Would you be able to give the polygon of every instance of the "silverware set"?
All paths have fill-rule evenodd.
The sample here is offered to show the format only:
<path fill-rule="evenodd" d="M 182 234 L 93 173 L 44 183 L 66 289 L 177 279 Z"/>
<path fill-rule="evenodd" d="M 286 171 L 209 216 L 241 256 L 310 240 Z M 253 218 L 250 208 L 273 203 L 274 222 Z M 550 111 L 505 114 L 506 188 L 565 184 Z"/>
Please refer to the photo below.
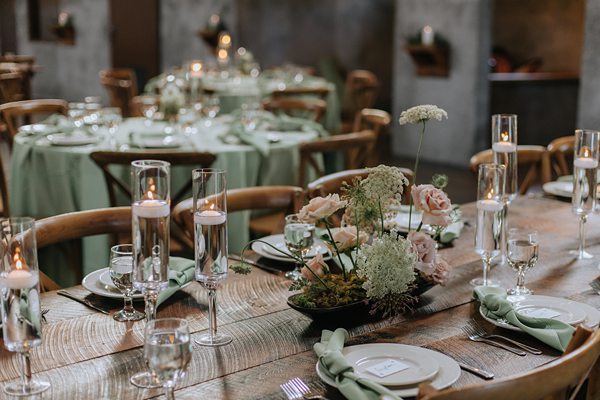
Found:
<path fill-rule="evenodd" d="M 493 346 L 501 348 L 520 356 L 526 356 L 525 350 L 530 353 L 538 355 L 543 353 L 542 351 L 536 348 L 527 345 L 502 335 L 487 333 L 484 328 L 480 326 L 477 322 L 472 320 L 466 325 L 461 328 L 470 341 L 481 342 L 489 344 Z M 525 351 L 506 345 L 493 339 L 503 340 Z"/>
<path fill-rule="evenodd" d="M 89 300 L 85 298 L 80 298 L 65 290 L 59 290 L 58 289 L 57 294 L 63 296 L 80 303 L 87 306 L 88 307 L 107 315 L 111 314 L 110 313 L 109 311 L 94 304 Z"/>
<path fill-rule="evenodd" d="M 298 378 L 293 378 L 288 381 L 280 385 L 280 387 L 289 400 L 328 400 L 324 397 L 319 395 L 313 395 L 310 388 L 308 386 L 302 379 Z"/>

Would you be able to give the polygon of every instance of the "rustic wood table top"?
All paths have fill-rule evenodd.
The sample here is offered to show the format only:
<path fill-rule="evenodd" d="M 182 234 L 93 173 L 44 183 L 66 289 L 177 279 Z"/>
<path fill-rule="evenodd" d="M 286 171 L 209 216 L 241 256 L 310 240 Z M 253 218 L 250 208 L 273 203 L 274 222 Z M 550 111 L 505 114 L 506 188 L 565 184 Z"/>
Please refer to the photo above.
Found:
<path fill-rule="evenodd" d="M 278 385 L 293 377 L 302 377 L 315 392 L 333 399 L 342 398 L 338 391 L 322 383 L 315 373 L 316 357 L 312 349 L 323 328 L 337 328 L 343 323 L 330 326 L 316 323 L 287 306 L 288 283 L 281 275 L 256 269 L 246 277 L 231 274 L 219 290 L 219 330 L 232 335 L 235 341 L 220 348 L 193 347 L 193 356 L 185 377 L 177 386 L 176 398 L 233 399 L 285 399 Z M 42 294 L 42 308 L 49 308 L 42 345 L 32 351 L 33 372 L 51 382 L 52 388 L 42 395 L 44 399 L 137 399 L 159 397 L 163 391 L 138 389 L 129 383 L 130 376 L 145 368 L 142 351 L 144 322 L 122 323 L 53 292 Z M 348 326 L 351 338 L 348 344 L 382 342 L 401 343 L 437 349 L 460 361 L 491 371 L 498 377 L 508 376 L 537 367 L 558 357 L 558 352 L 533 339 L 518 333 L 508 332 L 513 337 L 543 350 L 543 354 L 522 357 L 485 344 L 468 341 L 460 329 L 470 318 L 475 318 L 488 328 L 493 327 L 481 319 L 471 298 L 472 290 L 468 280 L 481 275 L 481 263 L 473 248 L 475 204 L 462 206 L 466 227 L 452 248 L 443 249 L 442 254 L 454 268 L 453 276 L 447 287 L 436 287 L 426 292 L 414 314 Z M 536 266 L 527 275 L 527 285 L 538 294 L 564 297 L 600 307 L 600 297 L 587 284 L 600 274 L 600 218 L 591 217 L 588 224 L 588 250 L 598 256 L 594 260 L 576 261 L 566 251 L 577 247 L 577 220 L 571 213 L 570 204 L 550 199 L 523 197 L 514 201 L 509 212 L 509 226 L 537 229 L 540 234 L 540 257 Z M 158 308 L 158 317 L 179 317 L 187 319 L 194 338 L 208 328 L 206 290 L 194 282 Z M 0 352 L 0 380 L 4 382 L 19 377 L 19 357 L 3 348 Z M 122 307 L 122 302 L 100 298 L 77 286 L 68 290 L 114 310 Z M 515 275 L 508 267 L 499 265 L 492 269 L 492 276 L 508 287 L 515 283 Z M 455 387 L 484 381 L 463 371 Z"/>

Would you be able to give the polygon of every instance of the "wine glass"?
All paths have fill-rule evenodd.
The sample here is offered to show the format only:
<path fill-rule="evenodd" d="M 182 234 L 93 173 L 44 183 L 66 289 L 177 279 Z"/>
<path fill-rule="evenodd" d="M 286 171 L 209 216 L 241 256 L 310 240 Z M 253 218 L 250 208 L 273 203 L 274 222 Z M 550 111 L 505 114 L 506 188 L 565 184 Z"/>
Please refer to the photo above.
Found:
<path fill-rule="evenodd" d="M 69 103 L 68 116 L 72 121 L 75 128 L 79 129 L 83 126 L 86 113 L 86 108 L 85 110 L 86 104 L 84 103 Z"/>
<path fill-rule="evenodd" d="M 158 111 L 159 104 L 157 96 L 149 95 L 139 96 L 139 102 L 141 111 L 145 118 L 145 124 L 147 127 L 152 126 L 154 114 Z"/>
<path fill-rule="evenodd" d="M 481 164 L 479 167 L 478 184 L 477 217 L 475 239 L 475 250 L 481 256 L 483 264 L 483 277 L 471 280 L 471 284 L 475 286 L 498 286 L 497 282 L 488 279 L 492 260 L 501 253 L 503 232 L 504 228 L 504 217 L 505 197 L 504 193 L 505 177 L 505 166 L 494 164 Z"/>
<path fill-rule="evenodd" d="M 220 100 L 218 95 L 207 95 L 202 103 L 202 111 L 208 119 L 207 121 L 207 125 L 211 125 L 213 120 L 218 114 L 220 110 Z"/>
<path fill-rule="evenodd" d="M 118 129 L 119 125 L 122 121 L 122 113 L 120 108 L 116 107 L 107 107 L 102 109 L 102 120 L 105 126 L 107 127 L 109 135 L 109 143 L 111 148 L 116 148 L 116 142 L 115 135 Z"/>
<path fill-rule="evenodd" d="M 196 280 L 208 290 L 209 310 L 209 332 L 197 338 L 196 343 L 207 346 L 219 346 L 229 344 L 232 340 L 231 336 L 217 332 L 217 310 L 216 291 L 220 283 L 227 278 L 228 269 L 227 213 L 226 190 L 226 171 L 211 169 L 197 169 L 192 172 L 193 182 L 193 204 L 194 220 Z"/>
<path fill-rule="evenodd" d="M 124 308 L 113 315 L 114 319 L 119 322 L 130 321 L 137 321 L 144 318 L 145 314 L 138 311 L 133 308 L 132 299 L 132 295 L 134 291 L 132 278 L 133 272 L 133 256 L 131 244 L 122 244 L 111 247 L 110 262 L 109 270 L 111 279 L 113 283 L 124 296 Z"/>
<path fill-rule="evenodd" d="M 298 214 L 292 214 L 285 217 L 284 238 L 286 246 L 294 255 L 303 259 L 314 244 L 314 237 L 315 227 L 314 223 L 309 222 L 302 220 Z M 295 269 L 286 273 L 285 277 L 292 280 L 298 280 L 301 276 L 301 263 L 296 263 Z"/>
<path fill-rule="evenodd" d="M 42 321 L 39 294 L 39 278 L 35 232 L 35 221 L 31 218 L 13 218 L 2 220 L 0 224 L 1 234 L 0 250 L 1 262 L 0 270 L 1 306 L 3 340 L 5 348 L 9 351 L 20 353 L 21 357 L 20 380 L 6 384 L 3 389 L 6 394 L 16 396 L 28 396 L 42 393 L 51 386 L 49 382 L 38 378 L 32 378 L 30 355 L 29 351 L 42 343 Z"/>
<path fill-rule="evenodd" d="M 600 132 L 591 130 L 575 130 L 575 142 L 573 167 L 573 185 L 572 208 L 573 213 L 579 217 L 579 246 L 578 250 L 573 250 L 568 253 L 577 256 L 577 259 L 590 259 L 594 256 L 585 251 L 585 224 L 590 213 L 593 212 L 596 206 L 597 171 L 599 163 L 599 152 L 598 148 L 600 141 Z"/>
<path fill-rule="evenodd" d="M 517 273 L 517 282 L 515 287 L 506 291 L 510 296 L 507 298 L 511 301 L 517 301 L 521 300 L 527 295 L 533 292 L 525 287 L 525 275 L 527 271 L 535 265 L 538 259 L 538 235 L 536 231 L 523 230 L 514 228 L 509 230 L 507 237 L 507 259 L 509 264 Z"/>
<path fill-rule="evenodd" d="M 190 334 L 188 324 L 184 319 L 174 318 L 166 318 L 162 319 L 158 319 L 148 322 L 145 329 L 144 352 L 145 361 L 149 368 L 162 384 L 165 391 L 166 400 L 175 400 L 174 389 L 178 380 L 185 375 L 185 371 L 191 359 L 191 353 Z"/>
<path fill-rule="evenodd" d="M 167 287 L 168 281 L 170 210 L 170 184 L 169 173 L 170 163 L 156 160 L 138 160 L 132 162 L 132 227 L 133 249 L 133 286 L 144 294 L 146 320 L 150 322 L 156 318 L 156 306 L 158 294 Z M 155 375 L 146 371 L 133 375 L 130 380 L 135 386 L 146 388 L 158 387 L 162 386 Z"/>

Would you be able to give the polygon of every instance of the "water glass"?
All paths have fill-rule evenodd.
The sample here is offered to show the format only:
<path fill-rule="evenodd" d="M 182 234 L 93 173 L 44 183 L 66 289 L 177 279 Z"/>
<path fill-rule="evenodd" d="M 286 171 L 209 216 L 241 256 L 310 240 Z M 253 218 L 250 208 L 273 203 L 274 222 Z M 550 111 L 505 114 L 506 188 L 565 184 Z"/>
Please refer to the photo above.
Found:
<path fill-rule="evenodd" d="M 123 295 L 124 299 L 124 308 L 113 315 L 114 319 L 119 322 L 132 321 L 137 321 L 144 318 L 145 314 L 138 311 L 133 308 L 132 295 L 135 290 L 133 286 L 133 246 L 130 244 L 121 244 L 111 247 L 110 262 L 109 270 L 112 282 Z"/>
<path fill-rule="evenodd" d="M 156 318 L 156 306 L 158 294 L 167 287 L 168 281 L 170 213 L 170 163 L 156 160 L 137 160 L 132 163 L 131 171 L 132 175 L 132 227 L 133 249 L 133 284 L 135 289 L 139 290 L 144 294 L 145 304 L 145 314 L 148 322 Z M 161 386 L 155 376 L 148 372 L 142 372 L 135 375 L 131 378 L 132 384 L 144 388 Z"/>
<path fill-rule="evenodd" d="M 597 170 L 599 163 L 599 156 L 600 132 L 591 130 L 575 130 L 575 142 L 573 167 L 573 185 L 572 208 L 574 214 L 579 217 L 579 249 L 570 251 L 570 254 L 574 255 L 579 259 L 589 259 L 594 256 L 585 251 L 585 224 L 590 213 L 593 212 L 596 206 L 597 189 Z"/>
<path fill-rule="evenodd" d="M 215 119 L 218 114 L 220 110 L 220 100 L 218 95 L 207 95 L 202 103 L 202 111 L 207 118 L 209 118 L 209 123 L 210 125 L 210 120 Z"/>
<path fill-rule="evenodd" d="M 84 124 L 84 120 L 86 113 L 86 103 L 68 103 L 68 117 L 72 120 L 73 124 L 77 129 L 81 128 Z"/>
<path fill-rule="evenodd" d="M 515 287 L 507 290 L 510 301 L 517 301 L 521 300 L 527 295 L 533 292 L 525 287 L 525 273 L 536 264 L 538 259 L 538 235 L 536 231 L 523 230 L 514 228 L 509 230 L 507 244 L 507 260 L 509 264 L 517 273 L 517 282 Z"/>
<path fill-rule="evenodd" d="M 314 223 L 309 222 L 302 220 L 298 214 L 293 214 L 285 216 L 284 237 L 286 246 L 291 253 L 302 259 L 304 258 L 313 245 L 314 241 L 314 237 L 315 227 Z M 295 269 L 286 273 L 285 277 L 292 280 L 300 279 L 301 275 L 301 263 L 296 263 Z"/>
<path fill-rule="evenodd" d="M 149 95 L 139 96 L 139 102 L 141 111 L 145 118 L 145 125 L 149 127 L 152 125 L 153 119 L 155 114 L 158 110 L 159 106 L 159 102 L 157 96 Z"/>
<path fill-rule="evenodd" d="M 18 396 L 28 396 L 38 394 L 45 391 L 51 386 L 49 382 L 38 378 L 34 379 L 32 375 L 29 351 L 42 343 L 42 321 L 39 294 L 39 274 L 35 233 L 35 221 L 31 218 L 13 218 L 1 220 L 0 225 L 0 247 L 1 265 L 0 269 L 1 307 L 3 342 L 8 351 L 21 353 L 21 377 L 19 381 L 9 383 L 4 386 L 4 392 L 9 395 Z"/>
<path fill-rule="evenodd" d="M 116 140 L 115 136 L 118 129 L 119 125 L 122 121 L 122 113 L 120 108 L 116 107 L 107 107 L 102 109 L 102 120 L 103 124 L 107 127 L 109 135 L 109 142 L 111 150 L 116 148 Z"/>
<path fill-rule="evenodd" d="M 191 353 L 190 334 L 187 321 L 177 318 L 166 318 L 162 319 L 158 319 L 148 322 L 145 329 L 144 352 L 144 356 L 146 363 L 151 371 L 158 379 L 162 384 L 165 391 L 165 395 L 168 400 L 175 399 L 174 393 L 174 389 L 178 380 L 184 377 L 186 369 L 191 359 Z"/>
<path fill-rule="evenodd" d="M 481 164 L 479 167 L 478 184 L 477 217 L 475 239 L 475 250 L 481 256 L 483 264 L 483 277 L 480 279 L 472 279 L 471 284 L 475 286 L 498 286 L 497 282 L 489 279 L 489 275 L 492 260 L 501 253 L 504 224 L 504 218 L 505 196 L 504 190 L 505 184 L 505 168 L 503 165 L 491 164 Z"/>
<path fill-rule="evenodd" d="M 195 340 L 198 344 L 208 346 L 219 346 L 229 344 L 232 340 L 231 336 L 217 332 L 217 308 L 216 291 L 220 283 L 227 277 L 228 269 L 227 209 L 226 182 L 226 171 L 214 169 L 197 169 L 192 172 L 193 184 L 193 203 L 196 280 L 208 290 L 209 310 L 209 331 Z"/>

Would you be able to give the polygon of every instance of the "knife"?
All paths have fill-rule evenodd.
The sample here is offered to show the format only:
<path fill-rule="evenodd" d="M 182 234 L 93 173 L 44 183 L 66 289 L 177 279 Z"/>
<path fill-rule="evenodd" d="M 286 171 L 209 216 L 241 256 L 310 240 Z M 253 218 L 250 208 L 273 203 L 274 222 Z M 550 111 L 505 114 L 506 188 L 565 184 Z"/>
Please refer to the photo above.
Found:
<path fill-rule="evenodd" d="M 494 374 L 490 372 L 471 366 L 457 361 L 457 362 L 461 369 L 462 369 L 480 377 L 484 379 L 489 380 L 494 378 Z"/>
<path fill-rule="evenodd" d="M 63 296 L 80 303 L 89 307 L 104 314 L 109 315 L 109 311 L 108 311 L 93 304 L 93 303 L 86 299 L 77 297 L 70 293 L 64 290 L 59 290 L 58 289 L 57 294 Z"/>

